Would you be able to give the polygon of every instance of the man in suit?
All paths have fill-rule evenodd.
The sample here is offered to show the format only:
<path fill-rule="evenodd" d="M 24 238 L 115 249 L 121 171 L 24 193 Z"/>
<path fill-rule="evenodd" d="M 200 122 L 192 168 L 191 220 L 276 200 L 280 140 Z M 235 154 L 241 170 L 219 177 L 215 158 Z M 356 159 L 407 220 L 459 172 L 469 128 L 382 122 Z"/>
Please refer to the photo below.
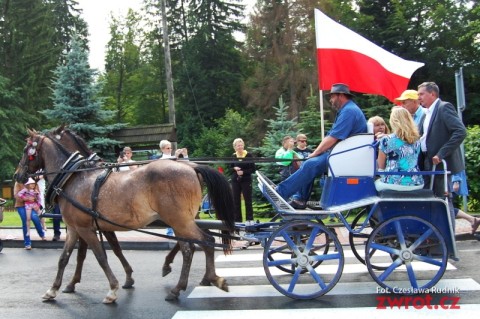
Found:
<path fill-rule="evenodd" d="M 446 160 L 447 168 L 453 175 L 465 169 L 464 163 L 460 147 L 466 136 L 466 129 L 459 117 L 454 106 L 451 103 L 440 100 L 439 95 L 439 87 L 433 82 L 424 82 L 418 86 L 418 94 L 420 103 L 425 109 L 426 114 L 420 126 L 422 155 L 419 164 L 423 166 L 423 170 L 432 170 L 433 165 L 437 165 L 437 170 L 443 170 L 442 160 Z M 443 175 L 436 175 L 434 185 L 434 192 L 437 197 L 445 197 L 445 188 Z M 453 206 L 450 191 L 448 196 L 450 209 L 453 215 Z M 429 187 L 430 183 L 430 179 L 428 175 L 425 181 L 425 187 Z M 447 186 L 451 184 L 451 175 L 449 175 Z"/>

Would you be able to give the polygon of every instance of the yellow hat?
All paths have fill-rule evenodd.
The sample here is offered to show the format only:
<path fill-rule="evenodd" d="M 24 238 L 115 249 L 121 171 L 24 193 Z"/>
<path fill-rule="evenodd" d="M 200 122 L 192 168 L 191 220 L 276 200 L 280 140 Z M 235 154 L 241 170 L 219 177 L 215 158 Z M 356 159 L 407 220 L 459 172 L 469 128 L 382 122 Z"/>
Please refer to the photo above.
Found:
<path fill-rule="evenodd" d="M 398 101 L 402 101 L 410 99 L 414 100 L 418 100 L 418 92 L 415 90 L 406 90 L 401 94 L 402 95 L 394 100 Z"/>

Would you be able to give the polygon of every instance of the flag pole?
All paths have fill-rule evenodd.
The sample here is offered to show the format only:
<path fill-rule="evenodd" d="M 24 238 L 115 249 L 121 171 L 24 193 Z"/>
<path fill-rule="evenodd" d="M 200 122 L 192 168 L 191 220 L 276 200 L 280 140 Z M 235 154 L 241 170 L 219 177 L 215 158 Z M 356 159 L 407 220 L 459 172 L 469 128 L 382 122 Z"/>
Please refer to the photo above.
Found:
<path fill-rule="evenodd" d="M 322 141 L 324 138 L 324 115 L 323 94 L 323 90 L 319 90 L 319 94 L 320 100 L 319 102 L 320 106 L 321 124 L 321 135 Z"/>

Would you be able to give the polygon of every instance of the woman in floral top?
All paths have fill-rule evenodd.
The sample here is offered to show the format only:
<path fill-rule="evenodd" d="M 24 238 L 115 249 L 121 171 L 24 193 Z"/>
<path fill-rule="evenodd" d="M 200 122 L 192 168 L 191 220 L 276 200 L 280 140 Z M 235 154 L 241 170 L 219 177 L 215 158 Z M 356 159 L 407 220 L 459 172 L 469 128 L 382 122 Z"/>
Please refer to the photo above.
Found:
<path fill-rule="evenodd" d="M 379 171 L 390 172 L 419 172 L 417 163 L 420 150 L 420 136 L 417 128 L 411 116 L 407 110 L 401 107 L 394 107 L 391 112 L 390 123 L 393 133 L 383 137 L 379 143 L 379 152 L 377 162 Z M 409 191 L 423 188 L 424 184 L 423 179 L 421 175 L 382 175 L 380 179 L 374 183 L 378 191 L 387 189 L 401 191 Z"/>

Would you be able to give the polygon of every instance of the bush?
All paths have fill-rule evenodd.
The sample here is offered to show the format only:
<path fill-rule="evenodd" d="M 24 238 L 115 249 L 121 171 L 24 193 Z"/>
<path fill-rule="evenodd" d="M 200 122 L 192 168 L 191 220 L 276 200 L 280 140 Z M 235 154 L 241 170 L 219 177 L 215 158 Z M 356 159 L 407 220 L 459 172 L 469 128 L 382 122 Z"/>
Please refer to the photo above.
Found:
<path fill-rule="evenodd" d="M 480 208 L 480 156 L 478 155 L 480 152 L 480 126 L 476 125 L 467 128 L 467 136 L 464 142 L 465 156 L 466 171 L 468 179 L 469 193 L 469 201 L 468 205 L 469 210 L 474 211 L 478 211 Z"/>

